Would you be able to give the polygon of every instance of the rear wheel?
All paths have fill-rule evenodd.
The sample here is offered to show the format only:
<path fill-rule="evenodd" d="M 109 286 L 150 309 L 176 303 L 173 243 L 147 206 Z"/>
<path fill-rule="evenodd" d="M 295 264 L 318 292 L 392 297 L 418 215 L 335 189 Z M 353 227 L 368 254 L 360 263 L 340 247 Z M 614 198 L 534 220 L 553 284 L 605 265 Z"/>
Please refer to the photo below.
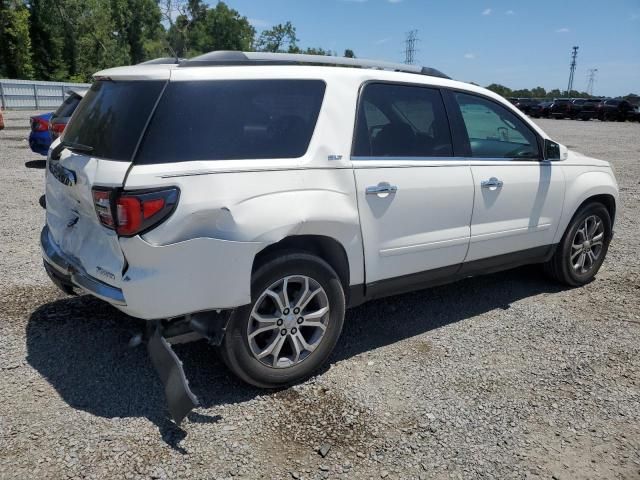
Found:
<path fill-rule="evenodd" d="M 567 229 L 551 260 L 544 265 L 546 272 L 557 281 L 573 286 L 579 286 L 588 283 L 595 277 L 605 258 L 612 235 L 612 228 L 610 215 L 605 206 L 600 203 L 591 203 L 581 208 L 575 215 Z"/>
<path fill-rule="evenodd" d="M 222 358 L 230 369 L 243 380 L 253 385 L 264 388 L 273 388 L 288 385 L 302 380 L 310 375 L 324 363 L 335 346 L 342 330 L 345 310 L 345 300 L 343 288 L 334 270 L 322 259 L 306 253 L 292 253 L 266 262 L 253 275 L 251 304 L 237 309 L 231 317 L 221 349 Z"/>

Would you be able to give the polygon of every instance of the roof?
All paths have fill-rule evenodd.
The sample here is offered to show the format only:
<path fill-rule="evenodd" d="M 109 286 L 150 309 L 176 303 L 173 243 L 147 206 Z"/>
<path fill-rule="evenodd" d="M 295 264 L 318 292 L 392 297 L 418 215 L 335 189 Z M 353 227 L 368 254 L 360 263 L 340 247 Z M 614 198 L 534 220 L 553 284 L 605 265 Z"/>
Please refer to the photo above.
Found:
<path fill-rule="evenodd" d="M 435 68 L 372 60 L 320 55 L 294 54 L 259 52 L 215 51 L 186 60 L 167 57 L 154 59 L 136 65 L 119 67 L 103 70 L 94 74 L 94 78 L 117 76 L 121 78 L 132 79 L 168 79 L 170 70 L 177 68 L 205 67 L 300 66 L 347 67 L 353 68 L 381 70 L 415 74 L 447 79 L 451 78 Z"/>
<path fill-rule="evenodd" d="M 218 51 L 214 51 L 180 62 L 180 68 L 208 66 L 227 66 L 272 65 L 319 65 L 339 67 L 366 68 L 385 70 L 433 76 L 443 78 L 451 78 L 440 71 L 430 67 L 426 67 L 381 61 L 322 55 L 296 54 L 260 52 Z"/>

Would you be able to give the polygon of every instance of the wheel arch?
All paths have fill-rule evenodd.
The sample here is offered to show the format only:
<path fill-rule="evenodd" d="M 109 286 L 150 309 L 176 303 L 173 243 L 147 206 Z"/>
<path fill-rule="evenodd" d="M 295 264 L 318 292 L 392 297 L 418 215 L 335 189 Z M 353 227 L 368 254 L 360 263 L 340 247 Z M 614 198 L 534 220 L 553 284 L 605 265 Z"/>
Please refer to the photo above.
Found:
<path fill-rule="evenodd" d="M 252 272 L 271 259 L 287 252 L 303 252 L 315 255 L 327 262 L 335 271 L 339 278 L 346 295 L 349 289 L 351 274 L 351 270 L 346 249 L 340 242 L 331 237 L 320 235 L 292 235 L 284 238 L 279 241 L 269 245 L 255 255 L 253 263 Z"/>
<path fill-rule="evenodd" d="M 616 211 L 616 200 L 614 196 L 610 194 L 605 193 L 593 195 L 587 198 L 578 206 L 573 214 L 572 218 L 581 209 L 588 204 L 593 203 L 599 203 L 603 204 L 606 208 L 610 216 L 612 225 L 613 225 L 615 219 Z"/>
<path fill-rule="evenodd" d="M 556 244 L 560 241 L 566 230 L 578 211 L 586 205 L 590 203 L 598 202 L 603 204 L 610 214 L 613 226 L 616 214 L 618 202 L 618 188 L 613 175 L 608 172 L 600 171 L 589 171 L 578 176 L 572 181 L 568 183 L 565 198 L 565 205 L 563 214 L 554 241 Z"/>

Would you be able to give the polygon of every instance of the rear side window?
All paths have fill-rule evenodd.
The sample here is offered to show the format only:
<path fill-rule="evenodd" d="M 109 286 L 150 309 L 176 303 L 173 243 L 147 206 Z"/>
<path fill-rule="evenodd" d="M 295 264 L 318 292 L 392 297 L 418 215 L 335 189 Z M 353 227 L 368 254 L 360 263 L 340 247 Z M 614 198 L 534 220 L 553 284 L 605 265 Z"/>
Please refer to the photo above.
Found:
<path fill-rule="evenodd" d="M 324 95 L 325 83 L 320 80 L 216 80 L 204 81 L 172 82 L 167 87 L 144 137 L 136 163 L 149 164 L 203 160 L 263 159 L 274 158 L 298 158 L 305 154 L 315 127 Z"/>
<path fill-rule="evenodd" d="M 106 80 L 95 82 L 80 103 L 63 136 L 65 142 L 84 145 L 93 148 L 90 155 L 113 160 L 130 161 L 145 126 L 165 82 L 161 81 L 116 81 Z"/>
<path fill-rule="evenodd" d="M 442 99 L 439 90 L 425 87 L 378 83 L 365 85 L 359 104 L 353 152 L 353 156 L 396 157 L 437 157 L 453 155 L 450 131 Z"/>
<path fill-rule="evenodd" d="M 456 93 L 455 98 L 460 108 L 469 139 L 470 147 L 473 157 L 498 158 L 538 158 L 538 153 L 537 137 L 517 116 L 506 108 L 496 103 L 477 96 L 461 93 Z"/>

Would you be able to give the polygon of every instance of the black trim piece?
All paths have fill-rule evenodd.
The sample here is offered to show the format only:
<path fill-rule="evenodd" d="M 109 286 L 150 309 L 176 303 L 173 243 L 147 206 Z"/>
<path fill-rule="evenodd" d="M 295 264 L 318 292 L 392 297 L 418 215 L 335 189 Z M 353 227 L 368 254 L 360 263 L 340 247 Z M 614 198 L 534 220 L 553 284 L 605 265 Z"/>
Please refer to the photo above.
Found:
<path fill-rule="evenodd" d="M 367 300 L 366 293 L 366 289 L 364 284 L 359 284 L 355 285 L 351 285 L 349 288 L 347 303 L 347 308 L 350 308 L 358 306 L 366 302 Z"/>
<path fill-rule="evenodd" d="M 493 273 L 510 269 L 529 264 L 543 263 L 549 261 L 559 244 L 551 244 L 473 261 L 383 280 L 364 285 L 363 284 L 353 285 L 350 288 L 348 307 L 354 307 L 371 300 L 451 283 L 469 277 Z"/>
<path fill-rule="evenodd" d="M 472 156 L 469 139 L 464 121 L 461 114 L 460 109 L 453 95 L 451 90 L 445 88 L 441 88 L 441 94 L 443 98 L 449 122 L 452 139 L 454 155 L 456 157 L 466 157 L 471 158 Z"/>
<path fill-rule="evenodd" d="M 366 293 L 367 299 L 371 299 L 380 298 L 391 295 L 399 294 L 431 287 L 455 281 L 457 272 L 461 269 L 461 264 L 449 266 L 383 280 L 366 285 Z"/>
<path fill-rule="evenodd" d="M 546 262 L 553 255 L 556 245 L 547 245 L 514 252 L 464 263 L 458 274 L 463 277 L 470 276 L 487 274 L 528 264 Z"/>

